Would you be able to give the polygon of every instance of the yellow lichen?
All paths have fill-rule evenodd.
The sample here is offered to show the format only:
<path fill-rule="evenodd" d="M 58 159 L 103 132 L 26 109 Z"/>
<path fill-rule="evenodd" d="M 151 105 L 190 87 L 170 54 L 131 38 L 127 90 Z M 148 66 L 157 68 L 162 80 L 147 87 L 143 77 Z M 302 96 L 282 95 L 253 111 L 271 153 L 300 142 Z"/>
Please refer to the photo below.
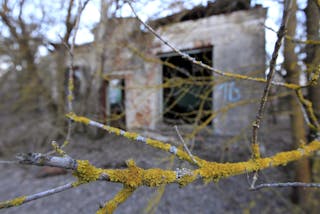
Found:
<path fill-rule="evenodd" d="M 137 133 L 129 132 L 125 132 L 123 136 L 129 139 L 131 139 L 135 140 L 139 135 Z"/>
<path fill-rule="evenodd" d="M 67 114 L 66 113 L 66 117 L 67 117 L 73 120 L 73 121 L 83 123 L 87 125 L 90 123 L 90 119 L 86 118 L 87 117 L 77 116 L 76 114 L 72 112 L 71 112 Z"/>
<path fill-rule="evenodd" d="M 289 162 L 300 159 L 301 158 L 305 155 L 302 151 L 299 151 L 295 150 L 297 151 L 284 152 L 277 154 L 272 158 L 272 166 L 286 165 Z"/>
<path fill-rule="evenodd" d="M 280 152 L 271 157 L 265 158 L 257 157 L 244 162 L 228 163 L 224 163 L 210 162 L 196 157 L 199 167 L 197 170 L 181 169 L 181 173 L 178 171 L 165 170 L 159 169 L 151 169 L 145 170 L 136 166 L 135 162 L 132 160 L 127 161 L 128 169 L 103 169 L 97 168 L 90 164 L 88 160 L 77 160 L 77 168 L 74 173 L 78 180 L 79 181 L 73 184 L 76 186 L 80 184 L 97 180 L 103 173 L 111 181 L 121 183 L 125 186 L 117 195 L 96 213 L 112 213 L 120 203 L 124 202 L 132 193 L 136 188 L 142 185 L 153 187 L 176 182 L 183 186 L 192 182 L 199 177 L 202 177 L 206 182 L 217 181 L 221 178 L 223 178 L 260 170 L 270 167 L 275 167 L 280 165 L 284 165 L 292 161 L 298 160 L 306 156 L 310 156 L 314 152 L 320 150 L 320 141 L 314 141 L 306 145 L 302 145 L 299 149 L 285 152 Z M 8 201 L 0 202 L 0 208 L 3 208 L 20 205 L 25 202 L 26 198 L 27 197 L 23 196 Z M 171 145 L 149 140 L 148 142 L 152 145 L 159 147 L 165 150 L 170 149 Z M 184 153 L 181 153 L 181 157 L 186 158 Z M 253 147 L 253 151 L 257 148 Z"/>
<path fill-rule="evenodd" d="M 213 164 L 209 163 L 208 165 L 209 165 L 208 169 L 202 169 L 205 170 L 215 170 L 213 173 L 212 171 L 209 178 L 208 175 L 206 175 L 207 179 L 211 179 L 210 178 L 216 181 L 217 181 L 221 178 L 229 177 L 234 175 L 241 174 L 247 171 L 251 171 L 250 172 L 259 170 L 259 165 L 256 161 L 250 160 L 246 162 L 230 163 L 225 163 L 221 164 L 219 163 Z"/>
<path fill-rule="evenodd" d="M 63 147 L 67 146 L 70 142 L 67 140 L 66 139 L 61 147 Z"/>
<path fill-rule="evenodd" d="M 12 205 L 15 206 L 19 206 L 20 205 L 25 201 L 26 197 L 27 196 L 23 196 L 16 198 L 12 200 Z"/>
<path fill-rule="evenodd" d="M 15 206 L 18 206 L 24 203 L 26 199 L 26 196 L 20 196 L 22 197 L 18 197 L 11 200 L 3 201 L 5 202 L 0 202 L 0 209 L 3 208 L 7 208 Z"/>
<path fill-rule="evenodd" d="M 66 155 L 66 154 L 61 148 L 54 140 L 51 144 L 53 147 L 56 153 L 57 153 L 62 156 Z M 66 143 L 62 144 L 65 145 L 65 144 Z"/>
<path fill-rule="evenodd" d="M 203 178 L 205 182 L 217 181 L 221 178 L 223 178 L 245 173 L 247 172 L 251 172 L 264 169 L 270 167 L 275 167 L 281 165 L 285 165 L 290 162 L 301 159 L 302 157 L 311 155 L 314 152 L 320 149 L 320 141 L 314 141 L 300 149 L 286 152 L 281 152 L 271 157 L 265 158 L 259 158 L 250 160 L 245 162 L 229 163 L 221 163 L 202 161 L 200 169 L 195 170 L 193 174 L 199 174 Z"/>
<path fill-rule="evenodd" d="M 148 138 L 146 140 L 146 144 L 147 144 L 155 148 L 161 149 L 161 150 L 169 152 L 172 145 L 168 144 L 169 143 L 164 143 L 160 141 Z M 176 156 L 181 159 L 184 160 L 185 160 L 191 163 L 195 163 L 194 162 L 192 158 L 189 154 L 180 149 L 177 148 Z M 193 156 L 193 157 L 197 162 L 201 160 L 201 159 L 196 156 Z"/>
<path fill-rule="evenodd" d="M 193 164 L 194 164 L 196 160 L 197 165 L 199 165 L 200 167 L 201 163 L 202 159 L 201 159 L 198 157 L 194 155 L 192 155 L 192 157 L 187 153 L 180 149 L 177 150 L 177 155 L 176 153 L 177 157 L 178 157 L 183 160 L 185 160 Z"/>
<path fill-rule="evenodd" d="M 308 123 L 308 126 L 312 129 L 318 131 L 320 130 L 320 125 L 316 116 L 314 112 L 312 102 L 304 98 L 303 94 L 301 89 L 296 91 L 298 97 L 300 101 L 305 107 L 307 111 L 307 113 L 311 121 L 311 123 Z"/>
<path fill-rule="evenodd" d="M 119 182 L 131 187 L 137 187 L 141 185 L 142 183 L 142 177 L 143 169 L 140 168 L 136 166 L 133 160 L 129 160 L 127 163 L 128 167 L 128 169 L 120 170 L 111 170 L 107 169 L 103 171 L 109 176 L 110 181 L 115 182 Z"/>
<path fill-rule="evenodd" d="M 69 102 L 73 101 L 73 96 L 72 95 L 68 95 L 67 97 L 68 101 L 71 101 Z"/>
<path fill-rule="evenodd" d="M 115 135 L 120 135 L 121 130 L 117 128 L 108 126 L 104 125 L 106 126 L 102 126 L 104 127 L 102 128 L 111 133 L 117 134 Z"/>
<path fill-rule="evenodd" d="M 155 148 L 157 148 L 165 151 L 169 151 L 171 146 L 170 144 L 164 143 L 160 141 L 148 138 L 146 141 L 147 144 Z"/>
<path fill-rule="evenodd" d="M 260 153 L 259 144 L 255 143 L 254 142 L 251 146 L 252 151 L 252 155 L 254 159 L 260 158 Z"/>
<path fill-rule="evenodd" d="M 159 185 L 171 183 L 175 181 L 176 179 L 176 175 L 174 171 L 165 170 L 159 169 L 148 169 L 150 170 L 145 170 L 143 174 L 143 184 L 147 186 L 154 187 L 161 186 Z"/>
<path fill-rule="evenodd" d="M 93 164 L 92 166 L 88 160 L 77 160 L 77 168 L 74 172 L 73 175 L 77 177 L 78 178 L 78 182 L 74 183 L 74 186 L 76 186 L 83 183 L 87 183 L 92 181 L 96 181 L 100 176 L 103 171 L 102 169 L 94 167 Z"/>
<path fill-rule="evenodd" d="M 70 78 L 68 82 L 68 89 L 71 93 L 74 89 L 74 84 L 72 83 L 74 83 L 72 78 Z"/>
<path fill-rule="evenodd" d="M 187 186 L 185 185 L 192 183 L 195 179 L 196 181 L 197 176 L 192 174 L 193 175 L 184 175 L 182 178 L 178 179 L 178 182 L 180 186 L 181 187 Z"/>
<path fill-rule="evenodd" d="M 134 191 L 136 189 L 131 187 L 125 186 L 124 187 L 120 192 L 119 191 L 113 199 L 109 201 L 100 209 L 95 213 L 97 214 L 109 214 L 113 213 L 115 209 L 129 197 Z"/>

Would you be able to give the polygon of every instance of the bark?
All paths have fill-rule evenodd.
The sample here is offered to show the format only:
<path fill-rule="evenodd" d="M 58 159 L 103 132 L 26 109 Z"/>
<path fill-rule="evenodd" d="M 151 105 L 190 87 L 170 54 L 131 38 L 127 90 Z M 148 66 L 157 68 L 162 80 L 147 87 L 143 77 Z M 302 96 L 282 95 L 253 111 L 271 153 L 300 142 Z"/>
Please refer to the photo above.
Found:
<path fill-rule="evenodd" d="M 320 41 L 319 30 L 319 26 L 320 14 L 319 9 L 314 0 L 309 0 L 306 9 L 305 7 L 306 20 L 307 40 L 315 40 Z M 320 64 L 320 46 L 316 45 L 308 44 L 306 47 L 306 58 L 304 61 L 307 68 L 307 72 L 310 80 L 312 78 L 316 72 L 319 72 L 318 67 Z M 316 80 L 317 84 L 314 83 L 308 90 L 309 99 L 313 104 L 313 109 L 318 119 L 320 118 L 320 80 Z M 312 161 L 312 180 L 315 182 L 320 182 L 320 161 L 319 157 L 315 157 Z M 312 194 L 314 199 L 312 204 L 312 208 L 310 213 L 317 213 L 320 207 L 318 201 L 315 199 L 320 197 L 320 193 L 315 190 Z M 313 130 L 309 130 L 309 139 L 311 140 L 315 138 L 318 134 Z"/>
<path fill-rule="evenodd" d="M 291 113 L 291 124 L 292 138 L 293 146 L 297 147 L 303 142 L 307 142 L 306 135 L 306 130 L 304 124 L 304 120 L 302 111 L 297 99 L 293 94 L 290 99 Z M 294 50 L 296 45 L 292 41 L 286 40 L 284 44 L 284 67 L 287 72 L 287 81 L 291 83 L 299 84 L 301 70 L 298 64 L 298 59 L 297 55 Z M 309 160 L 305 158 L 296 162 L 295 169 L 296 181 L 301 182 L 309 183 L 311 181 L 310 172 Z M 287 27 L 287 35 L 293 37 L 295 36 L 297 21 L 296 17 L 297 7 L 296 0 L 292 0 L 292 7 L 290 11 Z M 301 188 L 297 188 L 294 194 L 294 196 L 302 207 L 307 209 L 310 199 L 310 195 L 308 190 Z"/>
<path fill-rule="evenodd" d="M 313 40 L 320 41 L 319 30 L 319 26 L 320 14 L 319 9 L 314 1 L 315 0 L 308 0 L 308 4 L 305 10 L 306 18 L 307 40 Z M 308 44 L 306 47 L 306 51 L 307 57 L 306 55 L 305 63 L 307 67 L 307 71 L 310 77 L 317 72 L 319 72 L 318 67 L 320 63 L 320 46 L 316 45 Z M 320 80 L 318 79 L 316 84 L 309 88 L 309 97 L 313 104 L 314 110 L 318 119 L 320 116 Z"/>

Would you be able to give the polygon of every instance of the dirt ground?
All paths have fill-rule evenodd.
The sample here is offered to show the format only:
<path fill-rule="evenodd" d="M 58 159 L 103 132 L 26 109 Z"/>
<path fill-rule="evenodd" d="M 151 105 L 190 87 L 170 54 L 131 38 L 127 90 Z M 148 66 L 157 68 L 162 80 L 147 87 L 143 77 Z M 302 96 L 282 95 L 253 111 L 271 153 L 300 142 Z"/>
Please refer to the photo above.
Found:
<path fill-rule="evenodd" d="M 248 174 L 221 180 L 217 183 L 205 184 L 200 180 L 182 188 L 175 184 L 167 185 L 158 205 L 154 206 L 154 213 L 290 213 L 294 212 L 303 213 L 301 209 L 290 202 L 291 189 L 271 189 L 256 191 L 250 191 L 248 181 L 253 174 Z M 98 167 L 120 168 L 125 167 L 125 161 L 132 158 L 136 161 L 137 165 L 144 168 L 159 167 L 163 168 L 192 167 L 176 159 L 173 166 L 170 161 L 170 155 L 164 152 L 156 150 L 145 145 L 119 137 L 108 135 L 98 140 L 93 140 L 82 134 L 79 134 L 73 137 L 73 143 L 65 149 L 69 155 L 76 159 L 87 159 Z M 121 185 L 99 181 L 88 184 L 28 203 L 18 207 L 1 210 L 1 213 L 9 214 L 16 213 L 48 213 L 52 214 L 83 213 L 94 213 L 105 201 L 110 199 L 121 189 Z M 39 178 L 39 174 L 43 173 L 42 167 L 5 164 L 0 164 L 0 200 L 6 200 L 20 195 L 36 193 L 74 181 L 70 171 L 66 174 Z M 216 137 L 209 148 L 207 140 L 199 139 L 195 141 L 196 145 L 192 153 L 209 160 L 224 161 L 246 160 L 250 155 L 248 149 L 241 150 L 238 148 L 247 148 L 243 145 L 235 144 L 226 150 L 222 151 L 220 142 Z M 157 188 L 141 187 L 124 203 L 119 206 L 115 213 L 147 213 L 146 209 L 151 203 L 156 201 L 156 197 L 159 193 Z M 258 182 L 273 182 L 288 181 L 290 176 L 289 169 L 293 166 L 289 166 L 261 171 Z M 0 159 L 13 159 L 14 153 L 0 156 Z M 45 152 L 50 146 L 45 147 L 41 152 Z M 227 140 L 223 138 L 221 142 Z"/>

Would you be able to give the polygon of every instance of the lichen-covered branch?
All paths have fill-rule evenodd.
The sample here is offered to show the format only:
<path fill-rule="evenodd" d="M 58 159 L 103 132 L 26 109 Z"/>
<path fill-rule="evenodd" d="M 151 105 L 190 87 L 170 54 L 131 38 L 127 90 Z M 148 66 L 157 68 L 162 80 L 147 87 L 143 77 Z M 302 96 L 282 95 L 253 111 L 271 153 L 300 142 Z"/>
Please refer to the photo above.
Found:
<path fill-rule="evenodd" d="M 124 201 L 136 189 L 141 186 L 158 187 L 164 184 L 176 183 L 182 186 L 189 184 L 199 178 L 204 180 L 205 182 L 218 181 L 219 179 L 256 171 L 288 164 L 288 163 L 311 155 L 320 149 L 320 141 L 314 141 L 295 150 L 284 152 L 280 152 L 271 157 L 250 159 L 248 161 L 232 163 L 225 163 L 211 162 L 198 158 L 199 167 L 193 170 L 184 168 L 175 170 L 166 170 L 157 168 L 149 169 L 144 169 L 137 166 L 132 159 L 127 162 L 128 167 L 125 169 L 104 169 L 95 167 L 87 160 L 75 160 L 70 158 L 50 156 L 38 153 L 22 154 L 18 156 L 19 161 L 23 164 L 56 166 L 61 168 L 74 169 L 73 175 L 77 178 L 77 181 L 45 192 L 29 196 L 24 196 L 0 203 L 0 208 L 5 208 L 13 206 L 17 206 L 27 202 L 33 200 L 87 183 L 99 180 L 103 180 L 111 182 L 121 183 L 124 185 L 124 189 L 118 193 L 114 199 L 106 204 L 105 209 L 111 209 Z"/>
<path fill-rule="evenodd" d="M 302 105 L 302 106 L 307 114 L 308 118 L 310 122 L 308 125 L 311 129 L 313 129 L 318 132 L 320 132 L 320 125 L 318 121 L 318 119 L 315 113 L 314 112 L 312 102 L 308 100 L 305 98 L 304 97 L 301 88 L 300 90 L 296 90 L 296 93 L 298 98 Z"/>
<path fill-rule="evenodd" d="M 69 49 L 67 45 L 69 55 L 70 57 L 70 63 L 68 77 L 68 87 L 67 100 L 68 112 L 73 112 L 73 106 L 74 92 L 73 94 L 74 86 L 74 78 L 75 70 L 74 72 L 75 67 L 74 62 L 74 54 L 75 42 L 77 34 L 79 27 L 81 15 L 87 4 L 88 4 L 89 0 L 86 0 L 82 5 L 80 1 L 78 7 L 76 16 L 74 22 L 74 32 L 70 48 Z M 70 120 L 68 122 L 68 128 L 66 138 L 62 146 L 62 147 L 66 146 L 69 142 L 71 137 L 72 124 Z"/>
<path fill-rule="evenodd" d="M 155 148 L 171 153 L 183 160 L 185 160 L 193 164 L 195 163 L 194 160 L 198 161 L 199 157 L 195 156 L 191 157 L 188 153 L 176 147 L 176 146 L 153 139 L 145 137 L 142 136 L 137 133 L 125 131 L 121 129 L 105 125 L 101 123 L 92 120 L 86 117 L 76 115 L 75 113 L 70 113 L 66 115 L 66 116 L 76 122 L 77 122 L 103 129 L 109 132 L 114 134 L 123 136 L 129 139 L 144 143 Z"/>
<path fill-rule="evenodd" d="M 19 206 L 25 203 L 42 198 L 70 189 L 74 187 L 72 182 L 64 185 L 51 189 L 38 193 L 32 195 L 24 196 L 17 197 L 13 199 L 1 202 L 0 203 L 0 209 L 13 207 L 15 206 Z"/>
<path fill-rule="evenodd" d="M 118 192 L 114 198 L 106 203 L 105 204 L 102 208 L 97 211 L 96 214 L 102 214 L 109 213 L 113 213 L 113 212 L 119 205 L 127 200 L 127 198 L 131 196 L 135 189 L 135 188 L 130 187 L 126 186 L 124 186 L 122 190 Z"/>

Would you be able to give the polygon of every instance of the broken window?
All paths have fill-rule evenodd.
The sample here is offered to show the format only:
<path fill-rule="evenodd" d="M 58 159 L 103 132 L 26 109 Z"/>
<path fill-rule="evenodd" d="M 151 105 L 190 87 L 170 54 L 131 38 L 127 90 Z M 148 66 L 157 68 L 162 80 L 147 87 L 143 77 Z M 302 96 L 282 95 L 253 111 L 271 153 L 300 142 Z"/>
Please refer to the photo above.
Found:
<path fill-rule="evenodd" d="M 197 65 L 173 53 L 160 54 L 160 58 L 164 62 L 163 67 L 163 113 L 164 122 L 172 124 L 181 124 L 185 123 L 190 124 L 205 122 L 210 116 L 212 109 L 212 94 L 213 84 L 212 86 L 213 77 L 212 72 Z M 212 66 L 212 47 L 208 48 L 198 49 L 183 51 L 189 54 L 189 55 L 206 64 Z"/>

